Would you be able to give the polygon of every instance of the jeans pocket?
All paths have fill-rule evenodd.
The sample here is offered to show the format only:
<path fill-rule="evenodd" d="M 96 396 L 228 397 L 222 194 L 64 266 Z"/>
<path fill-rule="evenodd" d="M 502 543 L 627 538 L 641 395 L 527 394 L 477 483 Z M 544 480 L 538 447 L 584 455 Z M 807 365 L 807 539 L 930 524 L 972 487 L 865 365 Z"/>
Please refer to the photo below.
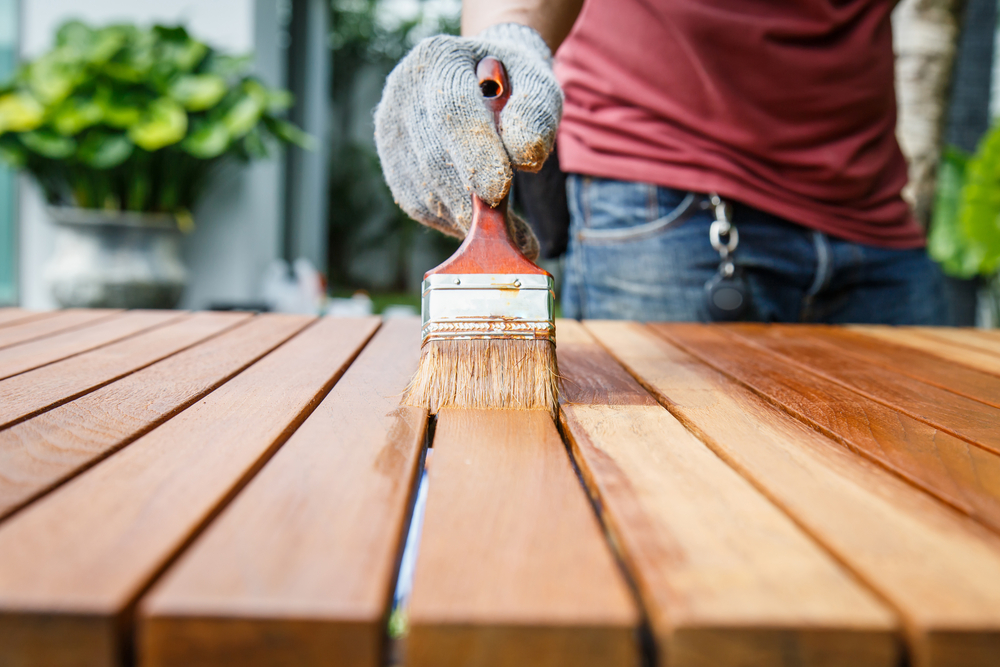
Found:
<path fill-rule="evenodd" d="M 684 222 L 697 207 L 697 197 L 694 193 L 660 187 L 650 184 L 575 176 L 571 185 L 571 197 L 576 197 L 582 217 L 582 223 L 576 230 L 579 241 L 586 243 L 618 243 L 638 240 L 655 235 Z"/>

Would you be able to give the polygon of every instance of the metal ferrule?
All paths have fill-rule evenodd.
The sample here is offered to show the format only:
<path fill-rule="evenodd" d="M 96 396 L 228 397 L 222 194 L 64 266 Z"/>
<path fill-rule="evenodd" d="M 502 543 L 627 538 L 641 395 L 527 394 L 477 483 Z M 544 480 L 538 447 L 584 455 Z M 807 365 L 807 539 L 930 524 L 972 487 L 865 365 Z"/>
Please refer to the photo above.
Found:
<path fill-rule="evenodd" d="M 433 274 L 423 280 L 422 297 L 422 341 L 452 339 L 539 339 L 554 340 L 554 286 L 552 277 L 544 274 Z"/>

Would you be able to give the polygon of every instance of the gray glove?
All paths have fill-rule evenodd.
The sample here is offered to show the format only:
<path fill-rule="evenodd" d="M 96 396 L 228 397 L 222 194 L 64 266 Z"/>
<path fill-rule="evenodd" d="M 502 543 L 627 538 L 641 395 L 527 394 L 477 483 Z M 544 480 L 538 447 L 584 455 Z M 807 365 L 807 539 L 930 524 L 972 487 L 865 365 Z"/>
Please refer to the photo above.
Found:
<path fill-rule="evenodd" d="M 537 172 L 551 151 L 562 110 L 563 96 L 552 70 L 550 50 L 537 32 L 521 24 L 494 25 L 473 38 L 437 36 L 420 41 L 389 75 L 375 114 L 375 139 L 384 175 L 398 205 L 415 220 L 458 238 L 465 238 L 472 220 L 471 191 L 490 205 L 495 205 L 509 192 L 513 168 Z M 477 62 L 490 54 L 505 64 L 512 94 L 501 114 L 501 135 L 496 132 L 491 114 L 484 106 L 475 71 Z M 521 250 L 531 259 L 538 257 L 538 240 L 524 221 L 510 213 L 508 225 Z"/>

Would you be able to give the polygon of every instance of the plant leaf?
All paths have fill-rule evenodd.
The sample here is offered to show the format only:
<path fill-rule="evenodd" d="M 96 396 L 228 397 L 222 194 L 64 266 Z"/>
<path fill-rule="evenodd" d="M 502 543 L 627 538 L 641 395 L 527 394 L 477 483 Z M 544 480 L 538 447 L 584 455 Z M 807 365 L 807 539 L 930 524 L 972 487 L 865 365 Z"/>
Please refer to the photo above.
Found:
<path fill-rule="evenodd" d="M 191 155 L 201 159 L 209 159 L 217 157 L 227 150 L 230 144 L 230 134 L 223 122 L 206 122 L 184 140 L 181 144 L 181 148 Z"/>
<path fill-rule="evenodd" d="M 966 271 L 988 275 L 994 273 L 1000 265 L 1000 124 L 992 128 L 982 140 L 975 155 L 969 160 L 966 170 L 966 184 L 962 191 L 959 224 L 969 243 L 969 251 L 964 261 Z"/>
<path fill-rule="evenodd" d="M 134 149 L 134 145 L 125 134 L 95 129 L 88 133 L 80 144 L 77 155 L 80 160 L 92 168 L 101 170 L 113 168 L 121 164 L 130 157 Z"/>
<path fill-rule="evenodd" d="M 14 134 L 9 134 L 5 136 L 0 136 L 0 159 L 6 162 L 11 166 L 15 168 L 23 167 L 27 161 L 27 153 L 24 147 Z"/>
<path fill-rule="evenodd" d="M 35 129 L 41 124 L 44 117 L 44 108 L 30 94 L 22 92 L 14 92 L 0 97 L 0 135 L 7 131 L 16 132 L 22 132 Z"/>
<path fill-rule="evenodd" d="M 253 58 L 251 55 L 233 56 L 226 55 L 213 52 L 208 57 L 202 71 L 206 73 L 214 74 L 226 79 L 230 79 L 242 75 L 248 71 L 251 67 Z"/>
<path fill-rule="evenodd" d="M 170 97 L 177 101 L 189 111 L 199 111 L 211 108 L 219 102 L 227 91 L 226 81 L 221 77 L 213 74 L 198 74 L 194 75 L 183 75 L 174 81 L 169 90 Z"/>
<path fill-rule="evenodd" d="M 34 153 L 50 159 L 65 159 L 72 155 L 76 148 L 76 141 L 70 137 L 62 136 L 46 129 L 40 129 L 21 134 L 20 139 L 23 144 Z"/>
<path fill-rule="evenodd" d="M 50 121 L 57 132 L 66 136 L 72 136 L 87 128 L 100 122 L 104 114 L 102 105 L 93 99 L 86 99 L 74 97 L 65 101 L 54 111 Z"/>
<path fill-rule="evenodd" d="M 68 97 L 78 84 L 84 77 L 84 64 L 69 47 L 63 46 L 37 59 L 26 67 L 25 76 L 28 86 L 37 98 L 44 103 L 57 104 Z"/>
<path fill-rule="evenodd" d="M 248 133 L 260 120 L 263 109 L 263 105 L 261 101 L 250 95 L 246 95 L 239 100 L 223 117 L 222 121 L 230 135 L 234 139 L 242 137 Z"/>
<path fill-rule="evenodd" d="M 295 145 L 306 150 L 313 150 L 315 147 L 315 139 L 310 135 L 288 121 L 270 116 L 264 116 L 263 120 L 270 133 L 281 141 Z"/>
<path fill-rule="evenodd" d="M 184 138 L 187 130 L 187 116 L 183 108 L 176 102 L 168 98 L 159 98 L 150 104 L 140 120 L 128 129 L 128 136 L 135 144 L 144 149 L 151 152 L 180 141 Z"/>

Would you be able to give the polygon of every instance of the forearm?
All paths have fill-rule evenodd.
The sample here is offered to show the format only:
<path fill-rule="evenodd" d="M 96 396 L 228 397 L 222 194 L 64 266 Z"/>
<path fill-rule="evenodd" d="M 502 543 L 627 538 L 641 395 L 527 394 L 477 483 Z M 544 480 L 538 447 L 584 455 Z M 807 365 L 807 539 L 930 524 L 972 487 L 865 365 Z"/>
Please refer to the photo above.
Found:
<path fill-rule="evenodd" d="M 584 0 L 462 0 L 462 35 L 472 36 L 493 25 L 505 23 L 516 23 L 528 26 L 536 30 L 543 38 L 554 53 L 569 33 L 581 9 Z"/>

